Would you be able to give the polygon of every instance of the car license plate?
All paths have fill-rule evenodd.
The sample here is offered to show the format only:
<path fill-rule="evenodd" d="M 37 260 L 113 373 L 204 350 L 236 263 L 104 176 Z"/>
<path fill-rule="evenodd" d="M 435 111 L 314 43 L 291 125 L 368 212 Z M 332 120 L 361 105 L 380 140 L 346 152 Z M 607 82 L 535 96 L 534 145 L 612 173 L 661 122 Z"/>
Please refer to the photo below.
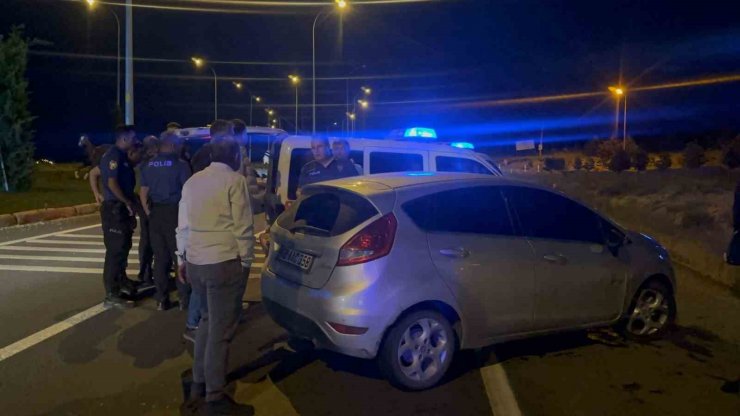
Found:
<path fill-rule="evenodd" d="M 298 251 L 291 249 L 282 247 L 280 251 L 278 258 L 282 261 L 297 267 L 304 271 L 308 271 L 311 267 L 314 257 L 310 255 L 302 253 Z"/>

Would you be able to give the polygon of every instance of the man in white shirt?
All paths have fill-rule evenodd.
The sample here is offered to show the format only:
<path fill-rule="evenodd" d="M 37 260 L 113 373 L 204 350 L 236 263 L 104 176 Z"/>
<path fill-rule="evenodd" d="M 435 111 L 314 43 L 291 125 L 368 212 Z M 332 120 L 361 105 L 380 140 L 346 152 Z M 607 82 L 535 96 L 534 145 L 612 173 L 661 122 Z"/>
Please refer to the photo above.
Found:
<path fill-rule="evenodd" d="M 239 147 L 233 136 L 233 130 L 227 121 L 217 120 L 212 124 L 228 123 L 224 133 L 212 138 L 210 145 L 212 162 L 208 167 L 192 176 L 184 185 L 179 206 L 177 241 L 180 275 L 192 284 L 194 293 L 200 297 L 201 322 L 196 332 L 192 383 L 189 406 L 199 406 L 204 396 L 206 413 L 210 415 L 251 415 L 254 411 L 253 407 L 235 403 L 225 392 L 229 344 L 235 333 L 241 311 L 243 289 L 253 258 L 253 219 L 246 178 L 235 171 L 240 167 Z"/>

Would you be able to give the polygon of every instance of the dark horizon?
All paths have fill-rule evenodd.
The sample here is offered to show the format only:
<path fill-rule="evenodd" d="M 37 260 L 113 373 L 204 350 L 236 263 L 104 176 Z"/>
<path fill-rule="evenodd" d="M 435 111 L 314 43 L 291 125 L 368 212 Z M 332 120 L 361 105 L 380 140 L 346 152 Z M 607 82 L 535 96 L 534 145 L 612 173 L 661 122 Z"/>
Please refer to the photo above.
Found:
<path fill-rule="evenodd" d="M 619 82 L 620 71 L 628 91 L 628 134 L 639 138 L 705 135 L 709 132 L 740 132 L 740 120 L 734 108 L 740 82 L 647 91 L 629 92 L 633 88 L 740 73 L 740 14 L 737 6 L 719 1 L 701 8 L 669 2 L 610 1 L 596 5 L 585 2 L 569 2 L 567 6 L 531 1 L 482 2 L 479 1 L 373 5 L 355 5 L 343 19 L 341 38 L 337 16 L 326 17 L 317 27 L 317 133 L 334 133 L 333 124 L 344 118 L 347 85 L 352 96 L 365 84 L 373 89 L 366 119 L 357 122 L 358 134 L 381 136 L 395 129 L 418 125 L 434 127 L 444 136 L 493 147 L 520 139 L 538 138 L 542 129 L 547 141 L 579 141 L 611 135 L 614 117 L 614 101 L 605 88 Z M 301 131 L 310 133 L 311 24 L 318 8 L 280 9 L 290 14 L 241 14 L 203 13 L 135 8 L 134 16 L 134 56 L 158 60 L 135 62 L 135 123 L 141 135 L 160 132 L 168 121 L 177 121 L 186 126 L 203 126 L 213 118 L 213 79 L 207 70 L 196 70 L 188 59 L 195 54 L 211 61 L 248 61 L 252 64 L 215 63 L 219 78 L 219 117 L 249 119 L 249 93 L 236 91 L 230 80 L 243 80 L 246 89 L 265 98 L 265 103 L 279 111 L 284 130 L 293 131 L 295 93 L 287 75 L 300 74 Z M 123 20 L 123 8 L 99 5 L 91 14 L 83 2 L 11 0 L 3 3 L 0 30 L 6 34 L 12 25 L 24 24 L 27 36 L 52 42 L 51 46 L 33 47 L 28 69 L 38 156 L 62 161 L 78 157 L 77 140 L 82 133 L 90 134 L 97 143 L 109 140 L 115 99 L 115 59 L 92 59 L 79 55 L 116 56 L 116 27 L 108 9 L 114 9 Z M 522 104 L 495 104 L 495 100 L 586 92 L 604 93 L 593 97 Z M 255 124 L 265 125 L 263 108 L 254 107 Z"/>

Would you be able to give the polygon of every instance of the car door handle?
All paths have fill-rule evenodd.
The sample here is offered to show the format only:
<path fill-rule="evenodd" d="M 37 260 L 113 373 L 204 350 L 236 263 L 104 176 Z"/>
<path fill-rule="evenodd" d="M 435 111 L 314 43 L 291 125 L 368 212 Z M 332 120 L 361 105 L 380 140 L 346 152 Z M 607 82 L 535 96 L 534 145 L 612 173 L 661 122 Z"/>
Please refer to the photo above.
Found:
<path fill-rule="evenodd" d="M 543 256 L 543 259 L 548 262 L 556 264 L 563 265 L 567 264 L 568 260 L 566 257 L 560 254 L 548 254 Z"/>
<path fill-rule="evenodd" d="M 463 258 L 468 257 L 470 253 L 465 249 L 463 248 L 449 248 L 447 249 L 440 249 L 439 252 L 440 254 L 448 257 L 459 258 Z"/>

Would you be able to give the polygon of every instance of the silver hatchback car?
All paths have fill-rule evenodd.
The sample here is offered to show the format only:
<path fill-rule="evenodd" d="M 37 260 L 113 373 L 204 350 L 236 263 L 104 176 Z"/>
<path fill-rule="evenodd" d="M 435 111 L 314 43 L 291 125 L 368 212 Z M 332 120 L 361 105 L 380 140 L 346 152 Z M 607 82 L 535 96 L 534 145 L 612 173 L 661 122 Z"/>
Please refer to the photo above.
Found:
<path fill-rule="evenodd" d="M 342 179 L 305 187 L 301 198 L 280 216 L 271 228 L 272 242 L 261 282 L 264 305 L 273 319 L 295 336 L 310 340 L 317 346 L 355 357 L 378 358 L 382 372 L 394 385 L 415 391 L 433 386 L 444 376 L 456 351 L 544 333 L 615 324 L 631 339 L 651 339 L 661 336 L 676 318 L 675 279 L 667 251 L 650 237 L 624 229 L 590 209 L 560 193 L 505 178 L 471 174 L 407 172 Z"/>

